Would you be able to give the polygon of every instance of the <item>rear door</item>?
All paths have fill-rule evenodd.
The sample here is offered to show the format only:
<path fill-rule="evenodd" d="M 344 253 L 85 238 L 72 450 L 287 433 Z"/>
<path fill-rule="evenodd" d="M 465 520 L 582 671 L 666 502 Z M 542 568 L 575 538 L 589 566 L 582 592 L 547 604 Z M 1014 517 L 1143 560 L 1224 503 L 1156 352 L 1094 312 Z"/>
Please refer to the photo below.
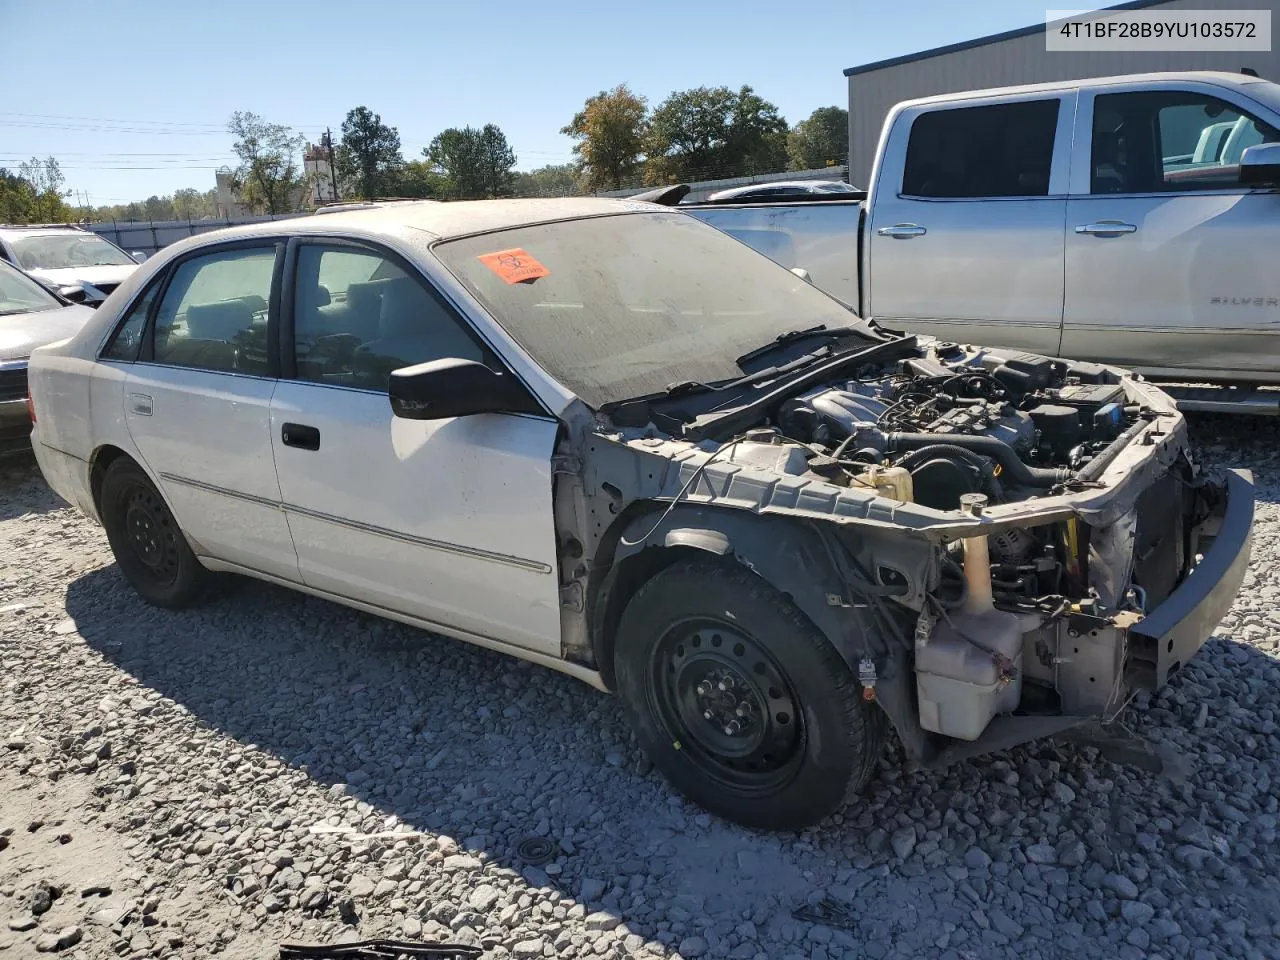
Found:
<path fill-rule="evenodd" d="M 1071 196 L 1067 207 L 1065 320 L 1062 353 L 1070 357 L 1109 362 L 1169 376 L 1202 372 L 1218 377 L 1275 378 L 1280 348 L 1280 276 L 1274 255 L 1280 233 L 1280 191 L 1249 189 L 1238 184 L 1239 156 L 1249 145 L 1280 140 L 1280 119 L 1234 91 L 1196 83 L 1163 83 L 1154 88 L 1119 85 L 1082 90 Z"/>
<path fill-rule="evenodd" d="M 172 266 L 154 304 L 139 304 L 149 315 L 136 361 L 130 364 L 124 387 L 125 416 L 130 436 L 197 552 L 289 580 L 298 580 L 297 560 L 280 502 L 270 435 L 270 402 L 276 386 L 276 358 L 270 346 L 274 312 L 278 308 L 279 274 L 285 245 L 261 240 L 201 250 Z"/>
<path fill-rule="evenodd" d="M 868 293 L 867 313 L 890 328 L 901 328 L 947 339 L 1057 353 L 1062 318 L 1064 227 L 1075 92 L 1007 97 L 1001 101 L 908 107 L 897 117 L 881 150 L 870 199 L 865 283 Z"/>

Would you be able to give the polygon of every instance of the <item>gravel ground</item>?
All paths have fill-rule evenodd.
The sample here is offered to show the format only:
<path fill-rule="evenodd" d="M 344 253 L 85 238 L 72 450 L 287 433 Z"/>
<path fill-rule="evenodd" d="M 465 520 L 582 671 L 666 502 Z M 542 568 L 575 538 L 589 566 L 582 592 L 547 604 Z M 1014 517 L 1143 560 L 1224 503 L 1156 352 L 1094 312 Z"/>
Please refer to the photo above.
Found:
<path fill-rule="evenodd" d="M 681 801 L 635 750 L 615 700 L 553 673 L 255 582 L 232 582 L 217 602 L 178 615 L 144 608 L 114 569 L 102 532 L 65 507 L 45 487 L 30 460 L 0 470 L 0 956 L 148 957 L 274 958 L 278 942 L 386 936 L 483 944 L 489 957 L 659 956 L 755 958 L 898 957 L 1280 957 L 1280 852 L 1276 845 L 1280 775 L 1280 582 L 1280 423 L 1201 418 L 1193 426 L 1208 458 L 1253 467 L 1261 484 L 1253 566 L 1233 611 L 1199 657 L 1158 697 L 1138 700 L 1124 722 L 1180 753 L 1191 773 L 1182 779 L 1109 764 L 1093 749 L 1043 743 L 930 774 L 906 774 L 888 756 L 864 800 L 820 828 L 797 835 L 760 835 L 728 825 Z M 528 837 L 548 840 L 552 859 L 536 867 L 520 856 Z M 797 920 L 794 910 L 826 900 L 829 923 Z"/>

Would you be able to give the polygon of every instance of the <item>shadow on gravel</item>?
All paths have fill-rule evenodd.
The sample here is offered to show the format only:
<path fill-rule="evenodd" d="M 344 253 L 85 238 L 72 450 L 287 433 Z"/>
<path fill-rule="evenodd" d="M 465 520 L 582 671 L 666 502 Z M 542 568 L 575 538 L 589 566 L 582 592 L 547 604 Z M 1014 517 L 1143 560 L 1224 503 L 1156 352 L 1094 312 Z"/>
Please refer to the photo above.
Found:
<path fill-rule="evenodd" d="M 24 452 L 0 455 L 0 522 L 13 519 L 31 513 L 42 514 L 68 506 L 47 486 L 32 453 Z"/>
<path fill-rule="evenodd" d="M 81 576 L 68 587 L 67 610 L 90 645 L 139 681 L 190 710 L 200 722 L 306 770 L 320 785 L 345 784 L 345 792 L 415 828 L 443 833 L 542 884 L 551 882 L 592 909 L 612 908 L 645 937 L 661 934 L 654 925 L 681 912 L 753 919 L 764 936 L 785 936 L 792 905 L 827 892 L 860 905 L 856 940 L 928 947 L 949 929 L 973 928 L 972 911 L 995 904 L 1033 937 L 1072 938 L 1111 930 L 1120 902 L 1101 892 L 1103 875 L 1124 872 L 1176 899 L 1194 874 L 1200 905 L 1177 915 L 1186 932 L 1209 936 L 1246 898 L 1260 910 L 1277 910 L 1266 850 L 1275 838 L 1274 787 L 1280 780 L 1273 694 L 1280 682 L 1280 665 L 1252 647 L 1214 639 L 1161 697 L 1125 717 L 1136 730 L 1180 749 L 1194 772 L 1183 782 L 1103 762 L 1092 749 L 1044 743 L 932 773 L 905 773 L 888 757 L 864 799 L 821 828 L 798 835 L 761 835 L 722 823 L 686 804 L 640 761 L 614 700 L 548 670 L 256 582 L 236 582 L 203 609 L 175 614 L 145 608 L 110 566 Z M 561 850 L 550 870 L 530 869 L 516 855 L 518 844 L 532 834 L 556 839 Z M 1079 917 L 1080 929 L 1061 933 L 1063 914 Z"/>

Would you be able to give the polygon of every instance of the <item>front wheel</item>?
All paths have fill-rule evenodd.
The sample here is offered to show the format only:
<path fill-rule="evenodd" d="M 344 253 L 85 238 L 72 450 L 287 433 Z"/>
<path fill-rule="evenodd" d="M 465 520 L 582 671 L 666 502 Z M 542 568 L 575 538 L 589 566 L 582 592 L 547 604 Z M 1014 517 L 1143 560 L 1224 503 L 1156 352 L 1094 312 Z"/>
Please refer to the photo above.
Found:
<path fill-rule="evenodd" d="M 203 594 L 211 575 L 197 560 L 163 498 L 144 471 L 134 462 L 121 457 L 109 466 L 103 479 L 100 497 L 101 517 L 114 556 L 127 581 L 145 601 L 157 606 L 176 609 L 189 606 Z"/>
<path fill-rule="evenodd" d="M 639 741 L 656 765 L 683 794 L 707 809 L 743 825 L 768 829 L 804 829 L 839 809 L 850 789 L 860 789 L 872 775 L 884 736 L 881 710 L 861 699 L 859 684 L 832 645 L 785 596 L 747 569 L 728 562 L 694 558 L 664 569 L 639 589 L 626 608 L 619 627 L 615 658 L 618 692 Z"/>

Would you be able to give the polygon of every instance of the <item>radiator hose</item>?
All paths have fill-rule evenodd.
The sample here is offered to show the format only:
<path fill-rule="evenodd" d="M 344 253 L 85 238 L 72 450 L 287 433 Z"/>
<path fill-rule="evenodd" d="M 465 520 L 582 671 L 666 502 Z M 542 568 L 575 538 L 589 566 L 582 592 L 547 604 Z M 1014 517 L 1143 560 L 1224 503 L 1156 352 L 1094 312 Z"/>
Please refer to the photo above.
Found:
<path fill-rule="evenodd" d="M 964 435 L 942 435 L 923 433 L 894 433 L 885 434 L 886 452 L 913 451 L 924 447 L 942 444 L 958 447 L 981 454 L 997 461 L 1002 467 L 1002 480 L 1014 486 L 1048 488 L 1068 480 L 1072 475 L 1072 470 L 1065 468 L 1044 468 L 1027 466 L 1017 455 L 1013 448 L 1003 441 L 992 437 Z"/>

